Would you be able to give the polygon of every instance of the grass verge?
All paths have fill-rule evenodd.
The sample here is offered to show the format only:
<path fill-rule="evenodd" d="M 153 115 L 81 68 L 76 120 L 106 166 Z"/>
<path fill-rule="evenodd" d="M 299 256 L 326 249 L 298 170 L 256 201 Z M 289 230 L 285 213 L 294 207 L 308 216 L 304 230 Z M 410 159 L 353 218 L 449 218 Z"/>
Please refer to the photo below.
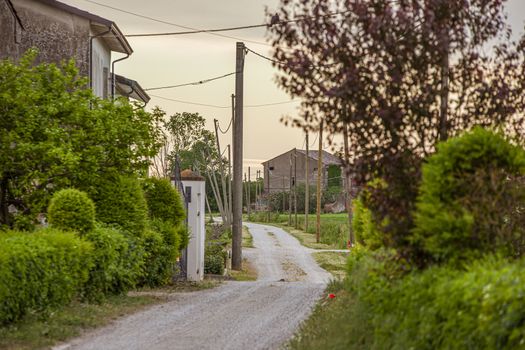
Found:
<path fill-rule="evenodd" d="M 257 271 L 255 267 L 251 262 L 246 259 L 243 259 L 242 264 L 242 270 L 240 271 L 230 270 L 230 274 L 233 279 L 237 281 L 253 281 L 257 280 Z"/>
<path fill-rule="evenodd" d="M 40 314 L 29 314 L 19 322 L 0 328 L 0 350 L 19 350 L 48 348 L 56 344 L 78 336 L 82 333 L 89 330 L 107 325 L 117 318 L 134 313 L 153 305 L 165 302 L 171 294 L 195 291 L 212 288 L 221 283 L 217 281 L 206 280 L 200 283 L 190 282 L 179 282 L 161 288 L 151 289 L 142 289 L 131 292 L 127 295 L 110 296 L 103 302 L 99 304 L 92 304 L 75 301 L 69 305 L 44 315 Z"/>
<path fill-rule="evenodd" d="M 44 318 L 40 315 L 30 314 L 20 321 L 14 324 L 0 328 L 0 349 L 18 350 L 47 348 L 57 343 L 80 335 L 83 331 L 106 325 L 119 317 L 136 312 L 148 306 L 162 302 L 165 298 L 150 296 L 133 296 L 121 295 L 119 296 L 110 296 L 102 304 L 89 304 L 76 301 L 65 307 L 51 312 Z"/>
<path fill-rule="evenodd" d="M 242 231 L 242 247 L 247 248 L 254 248 L 253 242 L 253 238 L 249 230 L 246 226 L 243 226 Z"/>
<path fill-rule="evenodd" d="M 348 253 L 334 252 L 317 252 L 312 254 L 317 263 L 324 269 L 331 273 L 335 278 L 339 279 L 343 279 L 346 275 L 346 268 Z"/>
<path fill-rule="evenodd" d="M 345 289 L 342 281 L 333 281 L 328 285 L 326 296 L 318 303 L 309 319 L 300 326 L 299 330 L 287 345 L 287 349 L 295 349 L 310 350 L 324 349 L 359 350 L 370 349 L 373 330 L 369 325 L 371 320 L 369 320 L 370 314 L 365 310 L 361 310 L 362 304 L 356 302 L 354 297 L 349 293 Z M 329 292 L 335 294 L 335 298 L 331 299 L 327 296 Z"/>

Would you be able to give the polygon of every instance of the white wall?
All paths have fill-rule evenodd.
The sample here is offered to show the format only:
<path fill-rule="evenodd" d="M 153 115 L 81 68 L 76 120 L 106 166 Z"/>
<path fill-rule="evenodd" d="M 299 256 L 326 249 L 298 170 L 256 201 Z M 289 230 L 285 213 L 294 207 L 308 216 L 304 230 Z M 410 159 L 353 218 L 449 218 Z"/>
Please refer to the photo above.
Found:
<path fill-rule="evenodd" d="M 182 180 L 185 191 L 187 187 L 191 187 L 191 200 L 188 204 L 188 210 L 187 214 L 190 239 L 187 250 L 187 278 L 191 281 L 201 281 L 204 276 L 204 257 L 205 235 L 205 181 L 194 181 Z"/>
<path fill-rule="evenodd" d="M 111 85 L 109 79 L 110 75 L 111 53 L 110 49 L 105 44 L 101 38 L 95 38 L 93 41 L 92 64 L 92 88 L 95 95 L 104 98 L 110 97 L 111 93 Z M 105 67 L 107 71 L 103 71 Z"/>

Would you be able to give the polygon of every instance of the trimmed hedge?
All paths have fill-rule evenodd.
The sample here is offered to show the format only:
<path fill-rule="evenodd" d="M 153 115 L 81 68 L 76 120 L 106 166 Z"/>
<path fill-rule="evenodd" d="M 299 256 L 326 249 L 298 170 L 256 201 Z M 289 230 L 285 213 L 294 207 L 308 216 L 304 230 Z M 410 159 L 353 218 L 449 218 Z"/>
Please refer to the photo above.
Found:
<path fill-rule="evenodd" d="M 178 225 L 183 222 L 185 215 L 185 210 L 178 192 L 167 179 L 149 178 L 143 181 L 143 188 L 149 211 L 150 218 L 154 219 L 158 219 L 172 223 L 174 225 Z"/>
<path fill-rule="evenodd" d="M 44 312 L 52 308 L 68 303 L 76 296 L 78 291 L 87 280 L 92 263 L 91 255 L 93 251 L 92 245 L 71 233 L 65 233 L 55 229 L 45 229 L 35 233 L 5 232 L 0 233 L 0 324 L 4 324 L 18 320 L 27 313 L 33 311 Z"/>
<path fill-rule="evenodd" d="M 128 237 L 114 228 L 98 226 L 84 237 L 94 245 L 93 259 L 94 265 L 89 274 L 89 279 L 85 285 L 82 292 L 84 298 L 93 301 L 101 301 L 109 294 L 118 294 L 123 293 L 134 287 L 137 283 L 139 278 L 143 273 L 142 269 L 144 264 L 142 245 L 137 245 L 135 237 Z"/>
<path fill-rule="evenodd" d="M 525 199 L 525 187 L 519 177 L 525 174 L 525 151 L 520 147 L 512 145 L 503 136 L 481 128 L 475 128 L 473 131 L 439 144 L 437 153 L 430 157 L 423 167 L 423 175 L 414 218 L 415 226 L 411 235 L 411 242 L 424 251 L 433 261 L 460 264 L 464 261 L 478 258 L 487 252 L 502 252 L 507 255 L 520 256 L 525 249 L 525 216 L 523 206 Z"/>
<path fill-rule="evenodd" d="M 96 215 L 97 219 L 105 224 L 116 225 L 138 237 L 141 237 L 147 225 L 148 211 L 146 202 L 142 188 L 138 180 L 132 177 L 118 176 L 113 176 L 99 181 L 98 187 L 92 195 L 97 208 Z"/>
<path fill-rule="evenodd" d="M 95 222 L 95 206 L 93 202 L 86 193 L 75 189 L 65 189 L 57 192 L 52 197 L 48 210 L 48 219 L 50 224 L 54 227 L 59 229 L 68 231 L 71 230 L 76 231 L 82 234 L 94 228 Z"/>

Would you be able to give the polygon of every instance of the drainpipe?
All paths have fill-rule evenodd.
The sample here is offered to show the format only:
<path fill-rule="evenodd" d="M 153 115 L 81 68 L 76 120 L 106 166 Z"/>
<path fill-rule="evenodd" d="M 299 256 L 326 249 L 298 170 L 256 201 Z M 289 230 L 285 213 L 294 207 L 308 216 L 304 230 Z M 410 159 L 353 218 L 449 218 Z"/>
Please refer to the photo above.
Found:
<path fill-rule="evenodd" d="M 115 98 L 115 91 L 116 85 L 114 69 L 115 71 L 115 63 L 122 61 L 130 57 L 130 54 L 126 54 L 126 56 L 116 60 L 112 62 L 111 76 L 112 80 L 112 100 L 116 99 Z M 133 93 L 133 89 L 132 87 L 132 91 Z"/>
<path fill-rule="evenodd" d="M 103 36 L 110 33 L 111 32 L 111 28 L 104 32 L 90 37 L 89 52 L 89 86 L 91 90 L 93 87 L 93 75 L 92 77 L 93 71 L 93 41 L 95 38 Z"/>

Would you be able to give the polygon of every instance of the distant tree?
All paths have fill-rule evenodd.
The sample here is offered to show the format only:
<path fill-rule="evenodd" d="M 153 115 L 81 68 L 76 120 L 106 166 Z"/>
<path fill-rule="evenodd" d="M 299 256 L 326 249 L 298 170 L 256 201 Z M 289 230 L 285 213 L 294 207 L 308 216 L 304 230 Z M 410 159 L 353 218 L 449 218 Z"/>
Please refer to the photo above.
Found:
<path fill-rule="evenodd" d="M 522 137 L 525 107 L 523 97 L 524 87 L 523 44 L 511 42 L 509 28 L 505 21 L 504 0 L 473 0 L 468 2 L 453 0 L 332 0 L 298 1 L 282 0 L 277 14 L 271 14 L 282 22 L 269 28 L 269 34 L 274 50 L 273 57 L 282 73 L 277 77 L 278 84 L 292 96 L 302 98 L 303 118 L 286 121 L 305 128 L 315 128 L 322 117 L 330 134 L 342 134 L 348 137 L 353 165 L 362 184 L 372 177 L 382 177 L 386 182 L 386 189 L 380 189 L 370 196 L 370 206 L 377 222 L 389 222 L 384 226 L 391 246 L 406 247 L 406 234 L 413 225 L 411 217 L 420 176 L 420 164 L 425 156 L 434 152 L 436 143 L 475 125 L 500 127 L 510 135 Z M 485 50 L 492 44 L 495 50 Z M 288 21 L 303 17 L 301 21 Z"/>
<path fill-rule="evenodd" d="M 30 51 L 16 64 L 6 60 L 0 63 L 0 224 L 13 224 L 13 219 L 33 218 L 39 213 L 44 213 L 53 192 L 66 187 L 74 187 L 91 192 L 98 179 L 108 173 L 133 174 L 144 174 L 149 165 L 149 159 L 158 151 L 160 131 L 155 127 L 157 117 L 121 99 L 115 102 L 98 99 L 87 86 L 86 79 L 80 77 L 73 61 L 58 66 L 51 64 L 33 65 L 37 51 Z"/>

